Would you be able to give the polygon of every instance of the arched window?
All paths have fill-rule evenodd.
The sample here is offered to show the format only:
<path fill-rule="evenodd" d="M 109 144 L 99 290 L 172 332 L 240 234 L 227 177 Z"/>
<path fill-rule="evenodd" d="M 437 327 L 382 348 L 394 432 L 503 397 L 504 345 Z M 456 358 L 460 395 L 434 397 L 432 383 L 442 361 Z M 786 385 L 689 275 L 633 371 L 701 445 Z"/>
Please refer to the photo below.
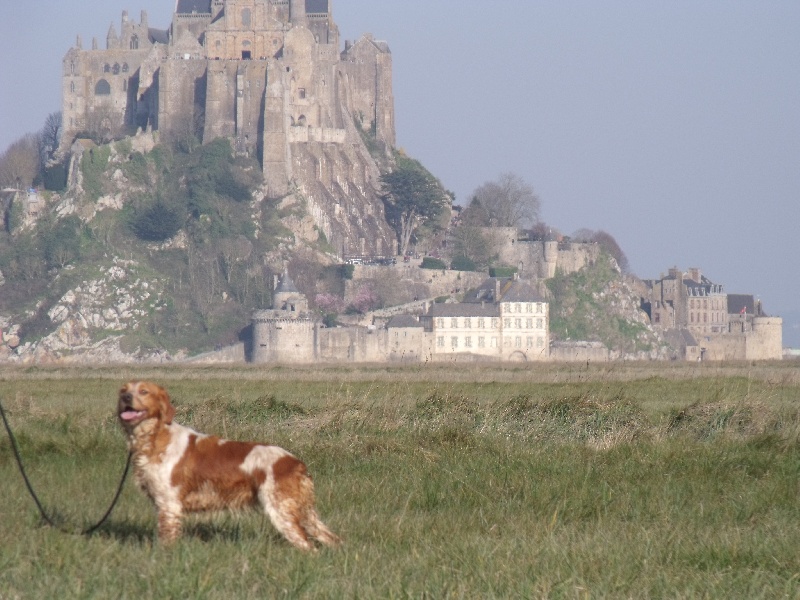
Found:
<path fill-rule="evenodd" d="M 74 75 L 75 73 L 75 62 L 73 61 L 71 61 L 70 66 L 70 74 Z"/>
<path fill-rule="evenodd" d="M 74 94 L 76 90 L 75 83 L 74 81 L 70 83 L 70 92 Z"/>
<path fill-rule="evenodd" d="M 103 72 L 106 73 L 110 73 L 111 71 L 111 67 L 110 65 L 106 63 L 103 68 Z"/>
<path fill-rule="evenodd" d="M 108 81 L 104 79 L 100 79 L 97 83 L 95 87 L 95 95 L 111 95 L 111 87 Z"/>
<path fill-rule="evenodd" d="M 121 68 L 119 64 L 117 63 L 116 62 L 113 66 L 112 71 L 114 75 L 116 75 L 120 73 Z"/>
<path fill-rule="evenodd" d="M 130 43 L 130 49 L 134 49 L 134 50 L 139 48 L 139 40 L 137 35 L 133 35 L 131 38 Z"/>
<path fill-rule="evenodd" d="M 129 70 L 129 66 L 127 63 L 123 63 L 121 69 L 123 73 L 127 73 Z"/>

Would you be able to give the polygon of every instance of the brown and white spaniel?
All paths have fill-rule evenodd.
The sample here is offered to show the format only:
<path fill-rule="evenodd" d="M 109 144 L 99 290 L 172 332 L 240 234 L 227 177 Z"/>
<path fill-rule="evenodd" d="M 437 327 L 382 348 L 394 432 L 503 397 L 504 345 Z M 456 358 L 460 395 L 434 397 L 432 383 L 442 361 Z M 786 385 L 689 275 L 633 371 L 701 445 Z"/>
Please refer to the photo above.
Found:
<path fill-rule="evenodd" d="M 312 551 L 315 547 L 310 538 L 329 546 L 337 546 L 341 541 L 320 519 L 315 508 L 313 483 L 304 463 L 282 448 L 258 443 L 231 441 L 203 434 L 173 422 L 175 410 L 166 391 L 152 382 L 133 381 L 124 385 L 119 392 L 118 417 L 127 435 L 129 448 L 132 453 L 137 484 L 155 504 L 158 512 L 158 536 L 162 542 L 172 542 L 180 536 L 182 516 L 187 513 L 261 506 L 274 525 L 290 543 L 303 550 Z"/>

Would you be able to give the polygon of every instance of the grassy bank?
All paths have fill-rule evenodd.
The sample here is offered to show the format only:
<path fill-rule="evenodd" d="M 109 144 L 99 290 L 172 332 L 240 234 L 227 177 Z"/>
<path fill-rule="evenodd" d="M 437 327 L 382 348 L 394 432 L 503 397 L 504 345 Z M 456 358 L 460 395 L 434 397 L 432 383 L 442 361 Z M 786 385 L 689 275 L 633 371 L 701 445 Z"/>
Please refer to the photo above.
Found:
<path fill-rule="evenodd" d="M 286 446 L 306 461 L 315 477 L 322 518 L 346 540 L 343 549 L 305 557 L 277 537 L 266 520 L 252 513 L 191 519 L 184 540 L 169 550 L 154 544 L 155 517 L 151 507 L 130 481 L 109 523 L 92 537 L 68 536 L 43 526 L 19 476 L 5 435 L 0 436 L 0 598 L 76 597 L 311 598 L 703 597 L 766 598 L 800 596 L 798 484 L 800 480 L 800 412 L 797 401 L 800 379 L 793 364 L 706 366 L 662 365 L 520 368 L 458 367 L 284 369 L 64 369 L 0 370 L 0 396 L 14 427 L 32 479 L 46 507 L 65 522 L 84 525 L 100 517 L 113 493 L 125 460 L 124 442 L 112 414 L 119 383 L 131 377 L 152 377 L 171 390 L 180 422 L 231 437 L 264 440 Z"/>

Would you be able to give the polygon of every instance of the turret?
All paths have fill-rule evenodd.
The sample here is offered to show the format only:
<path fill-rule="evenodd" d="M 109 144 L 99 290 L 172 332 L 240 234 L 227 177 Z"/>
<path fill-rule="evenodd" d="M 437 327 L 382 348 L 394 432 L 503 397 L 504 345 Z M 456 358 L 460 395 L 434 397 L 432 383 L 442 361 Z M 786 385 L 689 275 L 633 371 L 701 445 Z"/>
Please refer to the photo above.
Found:
<path fill-rule="evenodd" d="M 76 48 L 80 50 L 81 48 L 82 50 L 82 37 L 79 35 L 78 34 L 76 41 Z"/>
<path fill-rule="evenodd" d="M 107 49 L 115 49 L 119 47 L 119 38 L 117 34 L 113 22 L 110 26 L 107 36 Z"/>
<path fill-rule="evenodd" d="M 146 10 L 142 10 L 140 19 L 141 25 L 145 30 L 148 28 L 148 14 Z"/>

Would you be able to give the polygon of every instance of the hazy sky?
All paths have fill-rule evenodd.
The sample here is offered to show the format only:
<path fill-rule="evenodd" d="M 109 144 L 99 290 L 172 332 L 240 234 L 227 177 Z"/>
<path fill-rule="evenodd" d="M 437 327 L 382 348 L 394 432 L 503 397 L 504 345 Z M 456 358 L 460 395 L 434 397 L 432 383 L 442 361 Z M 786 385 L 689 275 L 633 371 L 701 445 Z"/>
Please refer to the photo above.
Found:
<path fill-rule="evenodd" d="M 521 0 L 333 0 L 334 16 L 344 40 L 369 32 L 389 42 L 393 55 L 398 145 L 425 164 L 465 206 L 473 189 L 507 171 L 524 178 L 541 197 L 543 221 L 567 234 L 584 227 L 611 232 L 627 255 L 635 275 L 654 279 L 671 267 L 698 267 L 714 282 L 724 284 L 728 292 L 758 295 L 768 313 L 784 316 L 784 344 L 800 347 L 800 100 L 800 2 L 793 0 L 555 1 Z M 119 28 L 121 11 L 127 8 L 134 19 L 146 8 L 151 26 L 168 27 L 174 0 L 0 0 L 0 149 L 27 131 L 39 130 L 47 114 L 60 109 L 60 60 L 80 33 L 87 48 L 95 35 L 103 48 L 110 23 Z"/>

